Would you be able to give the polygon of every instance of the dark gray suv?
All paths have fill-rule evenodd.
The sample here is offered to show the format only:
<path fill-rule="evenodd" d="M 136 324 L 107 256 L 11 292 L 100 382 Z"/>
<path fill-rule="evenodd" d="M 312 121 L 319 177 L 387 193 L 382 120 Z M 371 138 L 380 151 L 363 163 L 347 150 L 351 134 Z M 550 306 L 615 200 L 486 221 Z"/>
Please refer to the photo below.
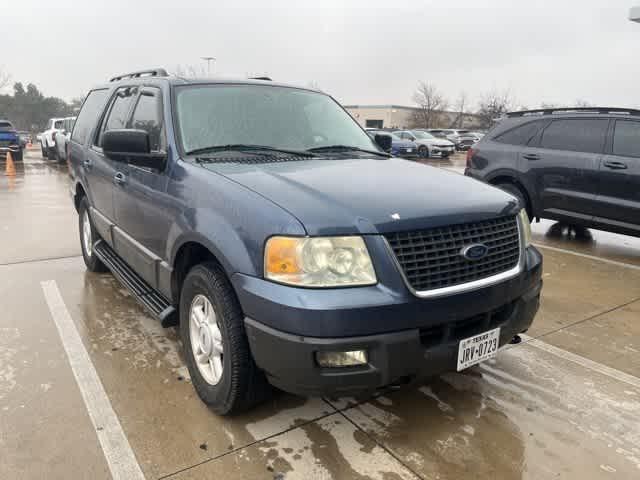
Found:
<path fill-rule="evenodd" d="M 466 175 L 495 185 L 511 193 L 518 198 L 531 218 L 547 218 L 629 235 L 640 236 L 640 111 L 628 109 L 604 108 L 546 109 L 510 113 L 468 152 Z"/>

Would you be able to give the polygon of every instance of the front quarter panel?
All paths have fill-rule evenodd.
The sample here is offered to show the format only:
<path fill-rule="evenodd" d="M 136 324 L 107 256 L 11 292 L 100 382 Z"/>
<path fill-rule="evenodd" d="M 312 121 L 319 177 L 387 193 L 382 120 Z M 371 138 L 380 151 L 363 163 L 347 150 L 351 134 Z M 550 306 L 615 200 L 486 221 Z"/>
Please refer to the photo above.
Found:
<path fill-rule="evenodd" d="M 305 236 L 306 232 L 300 222 L 293 216 L 277 205 L 254 192 L 221 175 L 188 162 L 178 161 L 174 167 L 168 189 L 168 194 L 175 199 L 174 221 L 168 233 L 166 258 L 174 265 L 177 254 L 181 246 L 188 242 L 197 242 L 209 249 L 216 257 L 230 277 L 234 272 L 254 276 L 261 276 L 263 272 L 263 251 L 266 240 L 273 235 Z"/>

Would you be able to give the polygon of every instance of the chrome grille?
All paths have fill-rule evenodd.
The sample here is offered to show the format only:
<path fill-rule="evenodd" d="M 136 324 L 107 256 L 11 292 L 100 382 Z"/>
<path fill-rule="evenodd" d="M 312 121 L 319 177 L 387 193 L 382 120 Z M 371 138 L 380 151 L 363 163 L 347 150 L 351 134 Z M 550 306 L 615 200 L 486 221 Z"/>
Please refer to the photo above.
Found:
<path fill-rule="evenodd" d="M 428 230 L 393 233 L 385 235 L 411 287 L 417 291 L 425 291 L 458 285 L 490 277 L 510 270 L 518 264 L 520 253 L 519 231 L 516 217 L 510 216 L 475 222 L 428 229 Z M 461 251 L 465 246 L 481 243 L 488 247 L 487 255 L 478 260 L 469 260 L 462 256 Z"/>

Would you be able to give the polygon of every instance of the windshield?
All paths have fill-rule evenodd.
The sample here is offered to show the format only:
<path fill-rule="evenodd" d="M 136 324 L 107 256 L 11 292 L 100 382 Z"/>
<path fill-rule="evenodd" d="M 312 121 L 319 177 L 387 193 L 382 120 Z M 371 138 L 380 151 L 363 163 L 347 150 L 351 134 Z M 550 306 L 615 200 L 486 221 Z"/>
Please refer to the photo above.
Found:
<path fill-rule="evenodd" d="M 12 124 L 8 122 L 0 121 L 0 130 L 11 130 L 13 129 Z"/>
<path fill-rule="evenodd" d="M 351 146 L 364 149 L 379 150 L 373 141 L 343 109 L 329 95 L 293 88 L 256 85 L 208 85 L 200 86 L 177 87 L 176 104 L 178 127 L 184 152 L 215 146 L 241 144 L 260 145 L 283 149 L 300 150 L 335 145 Z"/>
<path fill-rule="evenodd" d="M 416 138 L 421 139 L 433 139 L 436 138 L 432 135 L 426 132 L 422 131 L 413 131 L 411 132 Z"/>

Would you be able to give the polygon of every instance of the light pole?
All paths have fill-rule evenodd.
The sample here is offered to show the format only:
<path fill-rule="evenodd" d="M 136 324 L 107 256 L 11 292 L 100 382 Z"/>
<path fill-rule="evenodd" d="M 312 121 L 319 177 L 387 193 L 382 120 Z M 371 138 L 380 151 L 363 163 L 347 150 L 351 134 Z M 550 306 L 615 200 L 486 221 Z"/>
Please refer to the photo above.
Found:
<path fill-rule="evenodd" d="M 206 61 L 207 63 L 207 75 L 209 78 L 211 73 L 210 69 L 211 65 L 211 61 L 214 61 L 214 63 L 216 59 L 217 58 L 208 56 L 209 57 L 201 57 L 201 59 Z"/>
<path fill-rule="evenodd" d="M 640 6 L 635 6 L 630 9 L 629 16 L 629 20 L 640 23 Z"/>

